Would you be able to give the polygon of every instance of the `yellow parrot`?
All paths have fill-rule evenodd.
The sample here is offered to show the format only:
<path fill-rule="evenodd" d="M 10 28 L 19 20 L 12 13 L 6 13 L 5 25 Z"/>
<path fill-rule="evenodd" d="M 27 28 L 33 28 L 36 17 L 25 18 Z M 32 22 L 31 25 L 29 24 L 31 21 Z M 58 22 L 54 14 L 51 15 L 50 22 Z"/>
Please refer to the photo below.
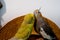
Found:
<path fill-rule="evenodd" d="M 32 29 L 34 25 L 34 14 L 28 13 L 30 14 L 25 15 L 24 19 L 20 27 L 15 35 L 15 36 L 8 40 L 27 40 L 29 37 L 32 31 Z"/>

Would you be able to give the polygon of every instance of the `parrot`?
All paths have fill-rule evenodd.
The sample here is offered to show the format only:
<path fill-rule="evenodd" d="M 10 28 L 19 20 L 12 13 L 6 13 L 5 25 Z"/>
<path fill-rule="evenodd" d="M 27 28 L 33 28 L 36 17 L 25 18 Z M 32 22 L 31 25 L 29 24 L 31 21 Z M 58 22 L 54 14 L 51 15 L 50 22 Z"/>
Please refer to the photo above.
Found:
<path fill-rule="evenodd" d="M 24 19 L 20 27 L 14 37 L 8 40 L 27 40 L 31 34 L 34 24 L 34 14 L 28 13 L 30 14 L 25 15 Z"/>
<path fill-rule="evenodd" d="M 52 40 L 57 40 L 57 38 L 51 27 L 48 23 L 48 22 L 45 21 L 40 11 L 38 10 L 40 9 L 36 9 L 34 12 L 35 20 L 35 24 L 37 24 L 33 27 L 35 27 L 35 31 L 41 35 L 43 35 L 41 36 L 45 39 Z"/>

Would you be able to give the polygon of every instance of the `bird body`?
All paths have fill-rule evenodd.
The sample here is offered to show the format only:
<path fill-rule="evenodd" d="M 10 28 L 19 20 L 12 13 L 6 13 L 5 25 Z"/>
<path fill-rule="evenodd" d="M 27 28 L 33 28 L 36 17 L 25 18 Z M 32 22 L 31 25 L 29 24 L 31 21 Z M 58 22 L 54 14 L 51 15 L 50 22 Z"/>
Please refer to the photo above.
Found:
<path fill-rule="evenodd" d="M 50 40 L 54 40 L 52 39 L 56 40 L 57 38 L 53 31 L 52 30 L 52 29 L 48 23 L 48 22 L 45 21 L 40 11 L 38 9 L 34 11 L 34 15 L 36 20 L 36 23 L 35 28 L 36 32 L 43 36 L 43 38 L 46 38 Z"/>
<path fill-rule="evenodd" d="M 27 40 L 27 39 L 30 35 L 31 34 L 34 23 L 34 15 L 32 14 L 27 14 L 24 18 L 24 19 L 20 27 L 14 37 L 10 39 L 22 40 Z"/>

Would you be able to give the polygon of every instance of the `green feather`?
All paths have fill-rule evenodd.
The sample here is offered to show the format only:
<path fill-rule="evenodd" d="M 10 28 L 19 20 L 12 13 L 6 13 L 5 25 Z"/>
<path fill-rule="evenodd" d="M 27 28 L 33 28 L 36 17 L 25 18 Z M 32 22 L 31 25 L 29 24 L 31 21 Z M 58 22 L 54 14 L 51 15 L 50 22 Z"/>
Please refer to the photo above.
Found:
<path fill-rule="evenodd" d="M 30 35 L 31 34 L 34 23 L 34 15 L 32 14 L 27 14 L 24 18 L 24 20 L 21 25 L 14 37 L 15 38 L 19 39 L 20 40 L 26 40 Z"/>

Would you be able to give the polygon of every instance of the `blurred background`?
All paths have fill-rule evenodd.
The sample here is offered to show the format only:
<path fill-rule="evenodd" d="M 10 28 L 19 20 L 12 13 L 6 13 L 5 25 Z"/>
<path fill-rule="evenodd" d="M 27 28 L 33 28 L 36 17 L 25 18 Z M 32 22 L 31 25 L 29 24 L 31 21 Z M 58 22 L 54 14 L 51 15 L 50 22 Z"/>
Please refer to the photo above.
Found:
<path fill-rule="evenodd" d="M 4 21 L 2 17 L 6 12 L 6 5 L 4 0 L 0 0 L 0 6 L 1 4 L 0 13 L 0 27 L 1 25 L 1 20 L 3 22 Z"/>
<path fill-rule="evenodd" d="M 60 14 L 59 13 L 60 13 L 60 0 L 0 0 L 3 1 L 2 3 L 3 3 L 4 6 L 3 6 L 3 8 L 0 10 L 0 16 L 1 17 L 0 20 L 1 20 L 1 25 L 4 26 L 7 23 L 17 17 L 28 14 L 28 13 L 33 13 L 34 10 L 41 8 L 41 10 L 40 10 L 43 16 L 51 20 L 56 23 L 59 27 L 60 28 Z M 1 13 L 3 13 L 1 14 Z M 1 19 L 2 19 L 2 20 Z"/>

